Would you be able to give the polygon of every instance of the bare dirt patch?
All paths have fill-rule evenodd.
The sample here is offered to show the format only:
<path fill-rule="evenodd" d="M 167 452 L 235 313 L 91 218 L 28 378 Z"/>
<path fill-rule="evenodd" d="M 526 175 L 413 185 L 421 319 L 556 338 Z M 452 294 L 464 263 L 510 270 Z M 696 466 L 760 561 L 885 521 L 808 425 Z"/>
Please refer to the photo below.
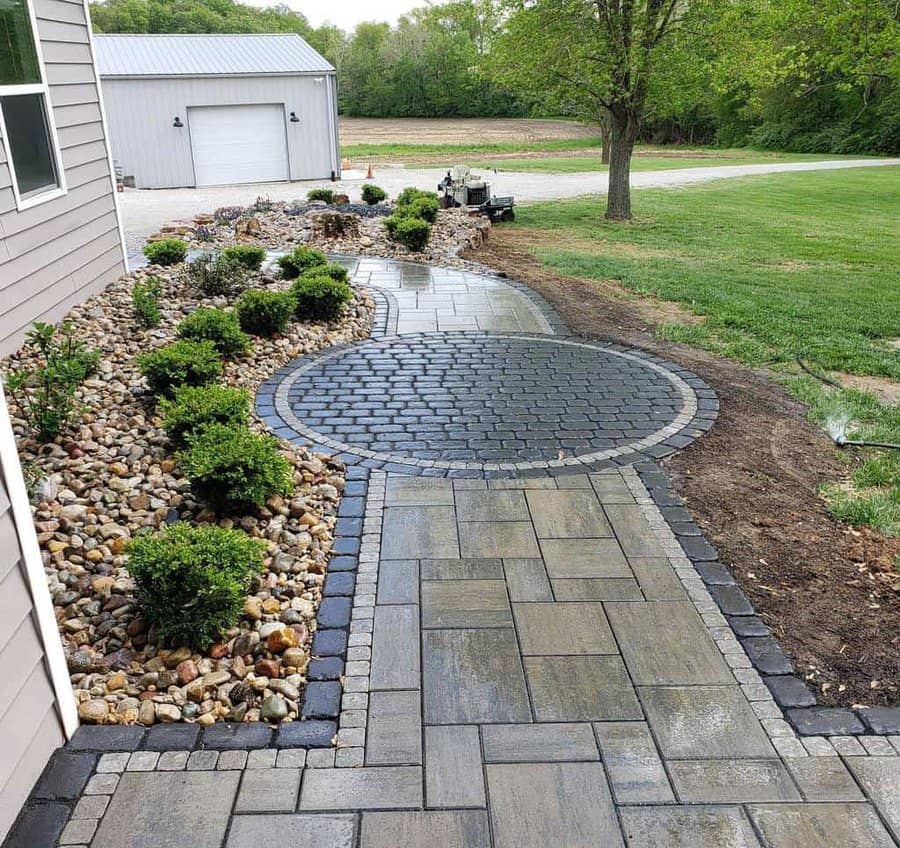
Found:
<path fill-rule="evenodd" d="M 874 394 L 882 404 L 900 404 L 900 383 L 889 378 L 849 374 L 840 372 L 834 375 L 844 387 Z"/>
<path fill-rule="evenodd" d="M 785 393 L 766 372 L 748 368 L 697 349 L 659 339 L 652 333 L 655 323 L 665 323 L 640 301 L 614 295 L 604 283 L 554 275 L 542 266 L 522 243 L 523 236 L 535 247 L 534 233 L 497 228 L 483 248 L 465 255 L 522 281 L 544 295 L 577 335 L 635 346 L 659 354 L 694 371 L 714 387 L 722 403 L 719 419 L 710 433 L 665 463 L 666 470 L 693 515 L 793 661 L 795 670 L 817 690 L 821 704 L 900 704 L 900 576 L 893 564 L 900 555 L 900 539 L 887 539 L 869 530 L 856 531 L 832 519 L 818 494 L 821 484 L 847 476 L 849 456 L 839 454 L 828 438 L 806 420 L 804 408 Z"/>

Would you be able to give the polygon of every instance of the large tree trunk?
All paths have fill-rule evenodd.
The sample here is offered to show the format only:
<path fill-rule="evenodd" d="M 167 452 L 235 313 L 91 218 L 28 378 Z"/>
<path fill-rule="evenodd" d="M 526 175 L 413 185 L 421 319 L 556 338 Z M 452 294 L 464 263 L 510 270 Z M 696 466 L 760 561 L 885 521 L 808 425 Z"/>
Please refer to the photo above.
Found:
<path fill-rule="evenodd" d="M 611 150 L 609 166 L 608 199 L 605 218 L 613 220 L 627 220 L 631 219 L 630 178 L 630 164 L 634 146 L 637 136 L 637 124 L 627 115 L 618 116 L 613 114 L 611 120 Z"/>

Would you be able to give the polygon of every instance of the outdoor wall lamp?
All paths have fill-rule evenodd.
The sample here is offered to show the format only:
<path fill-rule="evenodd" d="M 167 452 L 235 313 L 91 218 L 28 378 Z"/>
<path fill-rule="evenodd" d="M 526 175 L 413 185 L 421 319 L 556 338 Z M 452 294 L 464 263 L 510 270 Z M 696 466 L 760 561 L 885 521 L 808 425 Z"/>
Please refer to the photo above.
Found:
<path fill-rule="evenodd" d="M 294 111 L 291 111 L 290 114 L 289 120 L 293 123 L 298 123 L 300 120 Z"/>
<path fill-rule="evenodd" d="M 182 128 L 184 125 L 181 120 L 179 116 L 175 116 L 173 123 L 173 127 L 178 128 Z"/>

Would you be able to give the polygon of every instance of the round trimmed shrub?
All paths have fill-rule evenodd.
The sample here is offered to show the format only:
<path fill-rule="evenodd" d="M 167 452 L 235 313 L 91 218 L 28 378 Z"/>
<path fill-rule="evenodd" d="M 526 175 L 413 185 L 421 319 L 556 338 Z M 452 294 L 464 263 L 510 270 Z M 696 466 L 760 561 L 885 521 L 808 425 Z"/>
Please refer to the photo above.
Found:
<path fill-rule="evenodd" d="M 435 223 L 438 213 L 440 207 L 437 199 L 429 196 L 422 196 L 413 199 L 410 203 L 398 208 L 395 214 L 401 214 L 405 217 L 418 218 L 425 220 L 430 223 Z"/>
<path fill-rule="evenodd" d="M 211 424 L 200 431 L 177 457 L 197 496 L 218 511 L 234 512 L 262 506 L 271 495 L 289 496 L 293 489 L 293 476 L 291 463 L 280 453 L 277 440 L 270 436 L 257 434 L 246 428 L 239 428 L 218 424 Z"/>
<path fill-rule="evenodd" d="M 212 343 L 208 341 L 185 340 L 178 341 L 137 357 L 137 363 L 140 371 L 147 380 L 151 390 L 158 396 L 172 396 L 176 389 L 184 385 L 195 386 L 207 385 L 217 380 L 222 371 L 222 364 L 218 353 Z"/>
<path fill-rule="evenodd" d="M 228 258 L 237 260 L 245 268 L 249 271 L 257 271 L 259 270 L 266 255 L 265 249 L 254 245 L 241 245 L 228 246 L 222 250 L 222 254 Z"/>
<path fill-rule="evenodd" d="M 217 255 L 206 253 L 196 258 L 187 265 L 187 275 L 192 285 L 205 295 L 210 296 L 225 295 L 242 290 L 246 285 L 248 272 L 242 261 L 235 257 L 227 256 L 224 252 Z"/>
<path fill-rule="evenodd" d="M 333 203 L 334 199 L 334 191 L 326 188 L 317 188 L 310 190 L 307 194 L 307 201 L 322 201 L 329 205 Z"/>
<path fill-rule="evenodd" d="M 200 307 L 190 314 L 179 323 L 176 333 L 179 338 L 200 341 L 210 341 L 222 357 L 231 358 L 244 353 L 250 345 L 250 337 L 242 331 L 236 315 L 221 309 Z"/>
<path fill-rule="evenodd" d="M 278 258 L 276 262 L 281 270 L 282 277 L 286 279 L 294 279 L 310 268 L 327 265 L 328 261 L 327 256 L 321 251 L 303 246 L 297 246 L 291 254 L 286 254 Z"/>
<path fill-rule="evenodd" d="M 183 240 L 175 238 L 169 238 L 147 243 L 143 248 L 143 253 L 150 263 L 162 266 L 168 266 L 183 262 L 187 254 L 187 245 Z"/>
<path fill-rule="evenodd" d="M 346 267 L 336 262 L 330 262 L 323 266 L 316 266 L 305 272 L 303 276 L 326 276 L 338 282 L 342 282 L 346 283 L 349 279 L 349 273 Z"/>
<path fill-rule="evenodd" d="M 413 252 L 421 252 L 427 244 L 430 235 L 431 225 L 423 219 L 402 216 L 398 217 L 396 213 L 386 219 L 385 223 L 387 232 L 391 239 L 405 246 Z"/>
<path fill-rule="evenodd" d="M 290 291 L 296 302 L 295 315 L 299 320 L 333 320 L 339 316 L 342 308 L 352 297 L 352 290 L 348 284 L 325 274 L 309 273 L 295 281 Z"/>
<path fill-rule="evenodd" d="M 266 337 L 283 332 L 287 328 L 296 306 L 293 296 L 288 292 L 252 290 L 241 295 L 235 303 L 235 312 L 241 329 L 254 335 Z"/>
<path fill-rule="evenodd" d="M 178 523 L 157 534 L 137 537 L 129 546 L 129 571 L 135 582 L 135 595 L 144 615 L 162 642 L 189 646 L 204 650 L 222 633 L 238 623 L 254 578 L 262 572 L 265 544 L 241 531 L 206 525 L 192 527 L 185 523 Z"/>
<path fill-rule="evenodd" d="M 387 192 L 381 188 L 373 184 L 364 184 L 361 189 L 361 195 L 363 202 L 369 205 L 375 205 L 387 199 Z"/>
<path fill-rule="evenodd" d="M 232 428 L 247 427 L 249 423 L 251 403 L 249 393 L 244 390 L 212 384 L 207 386 L 184 386 L 176 390 L 172 400 L 163 400 L 159 406 L 163 416 L 163 426 L 171 442 L 177 446 L 183 446 L 210 425 L 224 425 Z"/>

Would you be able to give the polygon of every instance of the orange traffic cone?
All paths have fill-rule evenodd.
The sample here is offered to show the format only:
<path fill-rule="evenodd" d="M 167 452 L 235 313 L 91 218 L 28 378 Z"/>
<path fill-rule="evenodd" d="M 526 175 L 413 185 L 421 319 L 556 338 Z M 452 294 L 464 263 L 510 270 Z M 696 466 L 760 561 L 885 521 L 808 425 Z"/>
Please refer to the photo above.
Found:
<path fill-rule="evenodd" d="M 371 163 L 370 163 L 368 167 L 366 178 L 367 179 L 372 179 L 374 178 L 374 174 L 373 169 Z"/>

